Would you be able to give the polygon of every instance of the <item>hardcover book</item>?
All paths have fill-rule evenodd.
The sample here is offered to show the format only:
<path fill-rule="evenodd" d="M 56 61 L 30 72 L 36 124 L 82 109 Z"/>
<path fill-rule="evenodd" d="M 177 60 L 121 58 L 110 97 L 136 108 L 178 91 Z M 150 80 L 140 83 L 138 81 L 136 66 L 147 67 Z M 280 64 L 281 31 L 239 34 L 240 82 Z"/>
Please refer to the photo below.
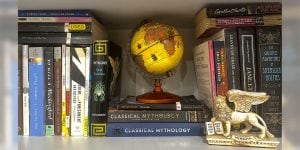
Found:
<path fill-rule="evenodd" d="M 106 135 L 106 130 L 107 114 L 109 101 L 120 101 L 120 78 L 122 55 L 122 49 L 118 46 L 113 43 L 106 40 L 98 40 L 94 42 L 92 55 L 91 74 L 92 78 L 91 79 L 91 88 L 90 111 L 90 136 L 101 136 Z"/>
<path fill-rule="evenodd" d="M 108 123 L 107 130 L 107 136 L 110 137 L 130 137 L 149 136 L 204 136 L 204 123 Z"/>
<path fill-rule="evenodd" d="M 54 10 L 18 10 L 18 17 L 89 17 L 93 16 L 92 12 L 90 10 L 78 9 L 70 9 L 66 10 L 58 9 L 57 10 L 53 9 Z"/>
<path fill-rule="evenodd" d="M 22 84 L 23 98 L 22 96 L 23 102 L 23 135 L 28 136 L 29 134 L 29 109 L 30 111 L 29 104 L 29 55 L 29 46 L 27 45 L 22 45 Z"/>
<path fill-rule="evenodd" d="M 196 18 L 202 18 L 206 17 L 210 18 L 221 17 L 240 16 L 253 15 L 257 15 L 276 14 L 281 14 L 282 10 L 282 6 L 281 3 L 277 2 L 272 2 L 268 3 L 247 3 L 232 4 L 212 5 L 205 7 L 207 8 L 203 8 L 196 14 Z"/>
<path fill-rule="evenodd" d="M 44 64 L 43 47 L 29 47 L 29 80 L 31 87 L 30 85 L 29 94 L 30 99 L 29 108 L 29 113 L 30 118 L 29 127 L 29 135 L 34 136 L 44 136 L 45 134 L 45 104 L 44 106 L 45 98 L 45 78 L 44 73 L 45 75 Z"/>
<path fill-rule="evenodd" d="M 210 36 L 214 33 L 218 31 L 222 28 L 238 27 L 255 26 L 266 26 L 281 25 L 282 23 L 282 19 L 281 15 L 261 15 L 257 16 L 243 16 L 229 17 L 209 18 L 204 18 L 200 20 L 196 20 L 196 25 L 195 32 L 196 38 L 206 38 Z"/>
<path fill-rule="evenodd" d="M 271 133 L 275 134 L 276 137 L 282 137 L 282 45 L 281 30 L 281 26 L 270 26 L 268 27 L 259 27 L 256 29 L 257 45 L 257 51 L 258 73 L 258 91 L 265 92 L 270 95 L 270 99 L 264 103 L 259 106 L 259 112 L 262 116 L 266 123 Z"/>
<path fill-rule="evenodd" d="M 214 41 L 210 40 L 202 43 L 195 47 L 194 52 L 193 51 L 196 76 L 197 84 L 198 89 L 199 99 L 204 102 L 204 103 L 207 107 L 212 108 L 213 104 L 213 99 L 216 95 L 216 87 L 215 72 L 214 57 L 213 46 L 213 42 Z"/>
<path fill-rule="evenodd" d="M 43 47 L 44 53 L 45 74 L 45 116 L 45 134 L 46 136 L 50 136 L 54 135 L 54 83 L 53 76 L 54 78 L 53 69 L 53 62 L 54 54 L 53 47 Z"/>
<path fill-rule="evenodd" d="M 148 111 L 144 110 L 109 110 L 108 115 L 108 121 L 106 122 L 125 122 L 129 123 L 136 122 L 146 122 L 155 123 L 153 122 L 161 123 L 166 122 L 164 123 L 170 122 L 168 123 L 175 122 L 202 122 L 209 121 L 211 115 L 210 114 L 208 109 L 204 109 L 204 110 L 193 111 L 189 111 L 163 110 L 154 110 Z"/>
<path fill-rule="evenodd" d="M 23 45 L 19 44 L 18 47 L 18 135 L 23 135 L 24 131 L 23 133 L 23 80 L 22 69 L 23 71 L 22 66 L 23 68 L 22 64 L 23 50 Z"/>
<path fill-rule="evenodd" d="M 226 51 L 224 45 L 224 41 L 219 41 L 215 40 L 213 43 L 214 54 L 215 68 L 215 72 L 216 78 L 215 76 L 216 81 L 216 85 L 217 95 L 221 95 L 225 96 L 226 95 L 228 90 L 227 75 L 226 57 Z"/>
<path fill-rule="evenodd" d="M 190 96 L 182 96 L 178 102 L 177 103 L 163 104 L 147 104 L 141 103 L 136 101 L 136 97 L 132 96 L 129 96 L 127 97 L 119 103 L 117 105 L 117 109 L 122 110 L 204 110 L 205 105 L 198 100 L 192 95 L 188 95 Z"/>
<path fill-rule="evenodd" d="M 54 129 L 55 135 L 62 135 L 62 47 L 54 47 L 54 86 L 55 91 L 54 92 L 54 103 L 55 107 L 54 116 Z"/>

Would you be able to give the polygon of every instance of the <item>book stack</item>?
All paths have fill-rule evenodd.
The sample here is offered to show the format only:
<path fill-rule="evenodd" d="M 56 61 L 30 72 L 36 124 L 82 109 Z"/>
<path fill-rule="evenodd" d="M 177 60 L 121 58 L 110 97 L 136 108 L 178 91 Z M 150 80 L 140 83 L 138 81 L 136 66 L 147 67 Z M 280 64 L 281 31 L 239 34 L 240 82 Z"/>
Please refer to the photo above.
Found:
<path fill-rule="evenodd" d="M 20 10 L 18 16 L 18 35 L 20 66 L 20 92 L 22 95 L 19 99 L 20 106 L 19 111 L 19 120 L 23 120 L 19 124 L 19 134 L 23 135 L 38 136 L 50 136 L 54 135 L 71 136 L 88 136 L 93 128 L 90 126 L 106 123 L 93 116 L 97 116 L 100 108 L 89 106 L 89 104 L 93 105 L 97 102 L 104 103 L 101 112 L 106 112 L 106 105 L 108 91 L 111 80 L 117 81 L 117 74 L 113 79 L 107 78 L 112 75 L 112 65 L 119 68 L 121 55 L 115 55 L 113 51 L 120 51 L 120 48 L 115 48 L 111 42 L 107 41 L 107 34 L 103 26 L 89 10 Z M 103 135 L 105 130 L 101 130 L 102 133 L 97 132 L 95 136 L 99 135 Z M 101 87 L 92 83 L 102 83 Z M 105 99 L 99 100 L 102 95 Z M 91 75 L 95 81 L 91 81 Z M 98 93 L 94 93 L 97 88 Z"/>
<path fill-rule="evenodd" d="M 196 37 L 201 43 L 194 48 L 194 59 L 196 75 L 200 99 L 204 100 L 205 104 L 211 108 L 213 103 L 213 98 L 217 95 L 221 95 L 226 96 L 228 89 L 238 89 L 246 91 L 250 91 L 265 92 L 272 97 L 267 102 L 261 105 L 252 107 L 252 110 L 262 116 L 267 123 L 270 132 L 279 137 L 281 136 L 282 121 L 282 112 L 281 108 L 282 104 L 282 69 L 281 58 L 282 54 L 281 23 L 281 3 L 253 3 L 249 4 L 236 4 L 228 5 L 224 4 L 220 5 L 214 4 L 200 10 L 195 19 L 196 24 L 195 31 Z"/>
<path fill-rule="evenodd" d="M 136 101 L 136 97 L 132 96 L 128 96 L 123 100 L 115 105 L 111 104 L 108 113 L 108 121 L 107 136 L 119 137 L 142 136 L 199 136 L 204 135 L 204 122 L 209 120 L 211 116 L 209 109 L 202 103 L 196 99 L 192 94 L 188 96 L 182 96 L 179 102 L 168 104 L 147 104 L 141 103 Z"/>

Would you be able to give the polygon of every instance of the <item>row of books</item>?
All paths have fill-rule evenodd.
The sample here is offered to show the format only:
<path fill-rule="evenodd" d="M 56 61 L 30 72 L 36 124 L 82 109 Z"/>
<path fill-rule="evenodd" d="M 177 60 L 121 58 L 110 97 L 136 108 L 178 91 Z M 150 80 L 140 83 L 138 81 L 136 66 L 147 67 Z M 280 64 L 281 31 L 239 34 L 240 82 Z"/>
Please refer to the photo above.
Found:
<path fill-rule="evenodd" d="M 251 4 L 223 5 L 213 5 L 203 9 L 199 12 L 196 18 L 196 28 L 195 32 L 201 43 L 194 48 L 194 61 L 200 99 L 205 100 L 205 104 L 211 108 L 212 107 L 213 99 L 216 95 L 225 95 L 229 89 L 238 89 L 246 91 L 250 91 L 265 92 L 271 96 L 269 101 L 261 105 L 252 107 L 252 110 L 262 116 L 266 122 L 270 131 L 278 137 L 281 137 L 282 119 L 282 112 L 281 108 L 282 104 L 282 58 L 281 19 L 281 3 L 253 3 Z M 212 27 L 206 23 L 214 20 L 227 20 L 225 21 L 219 21 L 225 24 L 216 24 Z M 263 20 L 257 20 L 252 24 L 247 22 L 253 20 L 250 18 L 262 18 Z M 268 17 L 271 21 L 264 20 Z"/>
<path fill-rule="evenodd" d="M 119 74 L 121 70 L 122 53 L 122 49 L 114 43 L 107 40 L 107 34 L 102 25 L 88 10 L 20 10 L 18 19 L 19 39 L 19 127 L 19 134 L 23 135 L 38 136 L 50 136 L 54 135 L 73 136 L 100 136 L 105 135 L 108 103 L 108 99 L 114 98 L 118 99 L 120 94 L 117 87 L 120 79 Z"/>

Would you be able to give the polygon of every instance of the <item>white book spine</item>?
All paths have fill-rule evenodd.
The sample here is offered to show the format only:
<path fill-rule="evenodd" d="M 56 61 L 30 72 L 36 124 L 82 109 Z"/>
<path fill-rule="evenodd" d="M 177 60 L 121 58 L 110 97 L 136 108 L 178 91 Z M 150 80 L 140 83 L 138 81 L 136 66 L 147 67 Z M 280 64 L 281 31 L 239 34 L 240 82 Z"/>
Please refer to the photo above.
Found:
<path fill-rule="evenodd" d="M 65 75 L 66 75 L 65 82 L 66 89 L 65 93 L 66 103 L 66 125 L 67 131 L 66 129 L 67 135 L 66 133 L 67 137 L 69 135 L 70 123 L 70 110 L 67 108 L 70 108 L 70 99 L 71 93 L 70 88 L 71 90 L 70 85 L 71 87 L 70 80 L 70 70 L 71 72 L 70 66 L 71 68 L 70 59 L 70 47 L 66 47 L 66 63 L 65 68 L 66 66 L 65 70 L 66 68 Z"/>
<path fill-rule="evenodd" d="M 28 45 L 23 45 L 22 48 L 23 66 L 22 64 L 23 71 L 23 75 L 22 73 L 23 79 L 23 128 L 24 134 L 25 136 L 29 136 L 29 83 L 28 60 Z"/>
<path fill-rule="evenodd" d="M 91 51 L 90 47 L 87 47 L 86 50 L 86 62 L 85 67 L 86 65 L 85 72 L 85 93 L 84 110 L 84 123 L 83 127 L 84 131 L 84 136 L 88 136 L 89 129 L 88 128 L 88 120 L 89 106 L 89 102 L 90 86 L 90 61 Z"/>

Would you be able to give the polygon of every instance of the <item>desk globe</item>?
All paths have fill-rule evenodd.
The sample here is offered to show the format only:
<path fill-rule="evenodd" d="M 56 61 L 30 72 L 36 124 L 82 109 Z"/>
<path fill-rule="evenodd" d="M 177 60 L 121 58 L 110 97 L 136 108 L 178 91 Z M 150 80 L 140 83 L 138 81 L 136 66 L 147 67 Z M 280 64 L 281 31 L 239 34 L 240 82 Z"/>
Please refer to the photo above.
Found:
<path fill-rule="evenodd" d="M 139 96 L 137 96 L 137 101 L 144 103 L 174 103 L 180 99 L 180 97 L 176 95 L 167 92 L 163 92 L 160 81 L 170 73 L 172 69 L 176 67 L 180 61 L 183 55 L 184 46 L 182 38 L 176 29 L 172 26 L 164 24 L 158 22 L 150 21 L 143 24 L 136 28 L 131 39 L 130 46 L 130 58 L 138 67 L 141 70 L 145 73 L 150 75 L 155 81 L 155 86 L 153 91 Z"/>

